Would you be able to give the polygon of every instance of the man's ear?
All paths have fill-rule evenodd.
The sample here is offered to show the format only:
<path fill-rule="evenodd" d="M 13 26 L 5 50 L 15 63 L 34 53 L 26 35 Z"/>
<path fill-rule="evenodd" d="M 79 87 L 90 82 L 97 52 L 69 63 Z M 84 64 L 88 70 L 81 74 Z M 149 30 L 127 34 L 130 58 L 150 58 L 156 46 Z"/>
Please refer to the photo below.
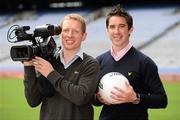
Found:
<path fill-rule="evenodd" d="M 133 33 L 134 27 L 131 27 L 129 30 L 129 35 L 131 35 L 132 31 Z"/>
<path fill-rule="evenodd" d="M 83 34 L 82 41 L 86 41 L 85 40 L 87 36 L 87 32 L 84 32 Z"/>

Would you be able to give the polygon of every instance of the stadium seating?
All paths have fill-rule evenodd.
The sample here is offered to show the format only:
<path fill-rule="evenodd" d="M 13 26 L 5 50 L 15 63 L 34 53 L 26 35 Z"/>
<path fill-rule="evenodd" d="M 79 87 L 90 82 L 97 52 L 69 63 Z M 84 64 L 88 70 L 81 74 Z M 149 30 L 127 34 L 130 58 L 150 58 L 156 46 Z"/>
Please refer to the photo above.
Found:
<path fill-rule="evenodd" d="M 27 25 L 31 27 L 31 30 L 28 32 L 32 32 L 35 26 L 40 25 L 47 24 L 59 24 L 61 20 L 65 14 L 75 12 L 73 13 L 78 13 L 85 17 L 87 20 L 89 14 L 96 14 L 98 13 L 93 11 L 87 10 L 79 11 L 65 10 L 67 11 L 44 12 L 39 12 L 35 11 L 20 13 L 22 14 L 12 15 L 0 15 L 0 48 L 1 46 L 0 55 L 1 53 L 0 60 L 0 70 L 18 70 L 22 71 L 23 67 L 19 64 L 21 63 L 14 62 L 10 59 L 9 50 L 10 52 L 10 47 L 13 45 L 18 45 L 16 44 L 8 43 L 7 38 L 7 32 L 10 26 L 15 25 L 13 24 L 23 25 Z M 174 12 L 176 8 L 174 7 L 169 7 L 165 8 L 143 8 L 129 9 L 129 11 L 132 15 L 134 19 L 134 31 L 131 37 L 131 40 L 136 47 L 141 45 L 145 43 L 166 30 L 171 26 L 175 24 L 180 21 L 180 17 L 178 14 L 174 14 Z M 88 35 L 86 40 L 83 46 L 83 49 L 90 54 L 95 57 L 101 53 L 109 49 L 110 45 L 110 40 L 109 40 L 106 32 L 105 23 L 105 16 L 99 16 L 101 17 L 97 19 L 88 23 L 87 28 Z M 57 44 L 59 44 L 59 40 L 60 39 L 56 40 Z M 106 13 L 109 9 L 109 8 L 105 10 L 107 10 Z"/>

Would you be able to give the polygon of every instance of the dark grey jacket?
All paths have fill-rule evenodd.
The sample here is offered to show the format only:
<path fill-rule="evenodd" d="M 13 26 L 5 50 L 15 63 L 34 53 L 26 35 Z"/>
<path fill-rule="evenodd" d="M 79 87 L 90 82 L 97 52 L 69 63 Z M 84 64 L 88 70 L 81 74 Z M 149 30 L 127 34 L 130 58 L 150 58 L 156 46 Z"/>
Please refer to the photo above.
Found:
<path fill-rule="evenodd" d="M 98 63 L 95 59 L 91 57 L 86 54 L 84 54 L 84 58 L 83 60 L 79 58 L 72 64 L 66 69 L 64 69 L 63 65 L 60 61 L 58 56 L 58 59 L 54 58 L 50 61 L 54 67 L 55 71 L 51 72 L 45 80 L 49 82 L 50 86 L 54 89 L 53 93 L 51 96 L 47 96 L 43 93 L 38 81 L 42 81 L 41 77 L 36 77 L 36 73 L 35 72 L 34 67 L 25 67 L 24 70 L 25 74 L 24 78 L 25 78 L 24 82 L 25 90 L 25 95 L 28 103 L 31 107 L 35 107 L 41 104 L 40 119 L 41 120 L 93 120 L 94 112 L 93 113 L 92 101 L 91 101 L 97 87 L 97 85 L 99 81 L 98 76 L 99 78 L 99 67 Z M 48 87 L 43 90 L 48 90 Z"/>

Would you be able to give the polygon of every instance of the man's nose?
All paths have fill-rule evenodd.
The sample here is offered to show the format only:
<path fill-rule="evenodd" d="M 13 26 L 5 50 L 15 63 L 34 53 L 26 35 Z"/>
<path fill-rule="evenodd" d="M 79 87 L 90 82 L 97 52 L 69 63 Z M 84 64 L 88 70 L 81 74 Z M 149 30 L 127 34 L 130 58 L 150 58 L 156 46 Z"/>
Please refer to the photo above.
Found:
<path fill-rule="evenodd" d="M 73 33 L 71 30 L 67 32 L 69 33 L 67 35 L 70 37 L 72 37 Z"/>
<path fill-rule="evenodd" d="M 119 33 L 119 27 L 115 27 L 115 28 L 114 32 L 117 33 Z"/>

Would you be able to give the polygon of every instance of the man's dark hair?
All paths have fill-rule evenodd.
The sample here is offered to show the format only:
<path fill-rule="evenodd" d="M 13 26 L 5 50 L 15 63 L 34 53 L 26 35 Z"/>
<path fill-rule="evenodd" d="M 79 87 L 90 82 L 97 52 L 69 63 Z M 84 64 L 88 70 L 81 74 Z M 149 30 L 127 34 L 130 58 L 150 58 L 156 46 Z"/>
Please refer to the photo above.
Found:
<path fill-rule="evenodd" d="M 117 4 L 117 5 L 112 8 L 112 9 L 108 14 L 106 20 L 106 28 L 108 28 L 109 23 L 109 19 L 113 16 L 125 17 L 123 18 L 125 18 L 128 25 L 128 29 L 130 29 L 133 25 L 133 19 L 131 15 L 119 4 Z"/>

